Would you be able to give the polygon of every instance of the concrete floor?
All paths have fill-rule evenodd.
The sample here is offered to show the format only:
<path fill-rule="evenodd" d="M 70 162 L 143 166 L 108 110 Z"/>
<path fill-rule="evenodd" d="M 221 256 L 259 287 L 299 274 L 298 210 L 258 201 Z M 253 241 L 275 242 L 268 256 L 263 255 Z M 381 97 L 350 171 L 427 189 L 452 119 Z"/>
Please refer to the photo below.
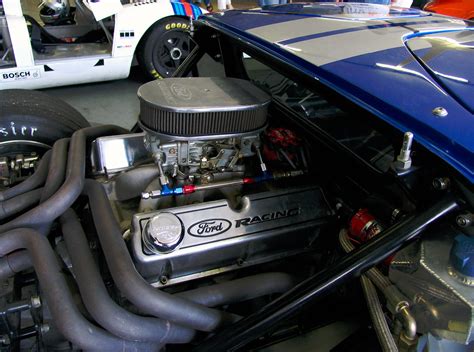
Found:
<path fill-rule="evenodd" d="M 64 100 L 75 108 L 91 123 L 109 124 L 115 124 L 125 128 L 129 129 L 134 125 L 137 120 L 139 112 L 139 102 L 137 96 L 137 91 L 140 86 L 147 81 L 138 67 L 134 67 L 128 79 L 106 82 L 65 87 L 47 89 L 43 90 L 44 92 Z"/>

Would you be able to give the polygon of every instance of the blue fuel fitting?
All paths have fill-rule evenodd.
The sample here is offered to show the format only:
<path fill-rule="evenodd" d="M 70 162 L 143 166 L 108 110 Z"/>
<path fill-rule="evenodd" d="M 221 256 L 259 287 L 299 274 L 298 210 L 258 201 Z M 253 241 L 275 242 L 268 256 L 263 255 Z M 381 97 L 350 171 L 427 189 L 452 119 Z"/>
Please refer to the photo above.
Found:
<path fill-rule="evenodd" d="M 184 193 L 183 187 L 179 187 L 171 188 L 167 185 L 164 185 L 161 190 L 161 196 L 178 195 L 180 195 Z"/>

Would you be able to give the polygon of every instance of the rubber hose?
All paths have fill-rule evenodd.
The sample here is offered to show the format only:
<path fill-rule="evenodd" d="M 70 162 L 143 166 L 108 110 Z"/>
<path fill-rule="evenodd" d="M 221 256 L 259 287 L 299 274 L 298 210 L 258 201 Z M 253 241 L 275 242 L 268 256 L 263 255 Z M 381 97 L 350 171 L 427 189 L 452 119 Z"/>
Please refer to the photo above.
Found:
<path fill-rule="evenodd" d="M 51 156 L 48 173 L 42 195 L 40 201 L 42 203 L 52 196 L 59 188 L 64 181 L 66 170 L 68 149 L 70 138 L 65 138 L 59 140 L 54 143 Z"/>
<path fill-rule="evenodd" d="M 68 210 L 60 218 L 65 242 L 72 264 L 72 268 L 84 303 L 88 311 L 97 322 L 113 334 L 127 340 L 157 342 L 161 344 L 170 343 L 186 343 L 191 341 L 195 334 L 194 330 L 183 328 L 157 318 L 139 316 L 129 312 L 117 304 L 110 298 L 91 253 L 81 224 L 72 210 Z"/>
<path fill-rule="evenodd" d="M 0 202 L 0 220 L 7 218 L 36 204 L 39 203 L 43 188 L 38 188 L 16 196 L 7 200 Z"/>
<path fill-rule="evenodd" d="M 293 287 L 295 282 L 291 276 L 285 273 L 265 273 L 226 282 L 199 288 L 192 290 L 176 294 L 177 296 L 208 307 L 213 307 L 240 302 L 275 293 L 283 293 Z"/>
<path fill-rule="evenodd" d="M 105 257 L 114 282 L 124 296 L 141 310 L 157 317 L 194 329 L 202 331 L 213 331 L 221 326 L 235 321 L 235 316 L 196 304 L 156 289 L 147 283 L 137 271 L 131 258 L 126 245 L 122 238 L 120 227 L 116 220 L 104 190 L 98 182 L 93 180 L 86 180 L 84 192 L 89 198 L 89 203 L 94 222 Z"/>
<path fill-rule="evenodd" d="M 73 299 L 72 295 L 64 278 L 54 252 L 46 238 L 32 229 L 23 228 L 13 230 L 3 234 L 0 240 L 0 256 L 22 248 L 27 250 L 30 255 L 32 262 L 42 288 L 44 297 L 56 326 L 66 339 L 85 350 L 98 351 L 156 351 L 161 347 L 155 344 L 127 341 L 116 337 L 88 322 L 80 313 Z"/>
<path fill-rule="evenodd" d="M 81 193 L 84 186 L 86 159 L 86 142 L 88 138 L 95 138 L 106 135 L 115 134 L 126 133 L 126 130 L 117 126 L 108 125 L 103 126 L 89 127 L 76 131 L 73 135 L 71 139 L 67 165 L 66 178 L 60 189 L 45 202 L 5 224 L 0 226 L 0 233 L 19 227 L 32 227 L 36 228 L 47 227 L 71 206 Z"/>
<path fill-rule="evenodd" d="M 46 180 L 51 156 L 51 152 L 49 149 L 43 156 L 39 162 L 38 166 L 34 173 L 24 181 L 17 185 L 0 192 L 0 201 L 4 201 L 12 198 L 19 195 L 30 191 L 44 184 Z"/>

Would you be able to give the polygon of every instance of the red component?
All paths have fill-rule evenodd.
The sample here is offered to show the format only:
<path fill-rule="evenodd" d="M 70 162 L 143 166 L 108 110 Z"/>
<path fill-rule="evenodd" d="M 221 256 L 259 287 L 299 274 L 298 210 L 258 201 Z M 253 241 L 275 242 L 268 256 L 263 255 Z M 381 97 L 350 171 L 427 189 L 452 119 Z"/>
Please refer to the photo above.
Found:
<path fill-rule="evenodd" d="M 195 186 L 193 185 L 187 185 L 183 186 L 183 194 L 187 194 L 192 193 L 195 191 Z"/>
<path fill-rule="evenodd" d="M 368 209 L 360 209 L 351 219 L 349 225 L 349 232 L 352 238 L 362 243 L 370 239 L 382 231 L 382 228 L 375 218 L 369 213 Z"/>
<path fill-rule="evenodd" d="M 252 178 L 243 178 L 243 183 L 246 184 L 250 184 L 255 182 L 256 181 Z"/>
<path fill-rule="evenodd" d="M 295 133 L 291 130 L 284 128 L 278 127 L 280 128 L 271 128 L 266 131 L 265 136 L 266 142 L 263 147 L 263 153 L 265 160 L 270 161 L 278 161 L 283 159 L 279 152 L 280 150 L 284 150 L 289 159 L 293 160 L 296 158 L 296 154 L 294 151 L 294 147 L 298 147 L 301 145 L 301 141 Z"/>
<path fill-rule="evenodd" d="M 362 244 L 380 233 L 383 229 L 374 216 L 369 213 L 368 209 L 359 209 L 359 211 L 352 217 L 350 221 L 349 226 L 350 239 L 355 242 L 358 242 L 358 244 Z M 389 266 L 393 259 L 394 255 L 388 257 L 382 262 L 386 265 Z"/>
<path fill-rule="evenodd" d="M 273 144 L 278 147 L 282 147 L 284 148 L 292 146 L 300 146 L 300 140 L 293 131 L 285 128 L 270 128 L 266 133 L 269 142 Z"/>
<path fill-rule="evenodd" d="M 263 152 L 264 160 L 269 161 L 275 161 L 279 160 L 279 156 L 277 151 L 269 148 L 267 145 L 264 145 L 263 148 Z"/>

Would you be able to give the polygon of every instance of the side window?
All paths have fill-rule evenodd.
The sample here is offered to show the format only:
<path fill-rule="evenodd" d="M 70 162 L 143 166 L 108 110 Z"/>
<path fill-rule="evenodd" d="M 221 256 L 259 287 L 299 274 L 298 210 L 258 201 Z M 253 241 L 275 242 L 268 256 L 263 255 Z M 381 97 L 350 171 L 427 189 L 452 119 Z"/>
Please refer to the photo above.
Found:
<path fill-rule="evenodd" d="M 395 155 L 391 140 L 368 124 L 365 120 L 359 118 L 353 113 L 344 110 L 326 99 L 314 89 L 309 89 L 277 72 L 268 66 L 244 54 L 243 62 L 249 77 L 256 85 L 268 92 L 276 100 L 288 106 L 332 136 L 332 137 L 381 171 L 387 171 Z"/>

